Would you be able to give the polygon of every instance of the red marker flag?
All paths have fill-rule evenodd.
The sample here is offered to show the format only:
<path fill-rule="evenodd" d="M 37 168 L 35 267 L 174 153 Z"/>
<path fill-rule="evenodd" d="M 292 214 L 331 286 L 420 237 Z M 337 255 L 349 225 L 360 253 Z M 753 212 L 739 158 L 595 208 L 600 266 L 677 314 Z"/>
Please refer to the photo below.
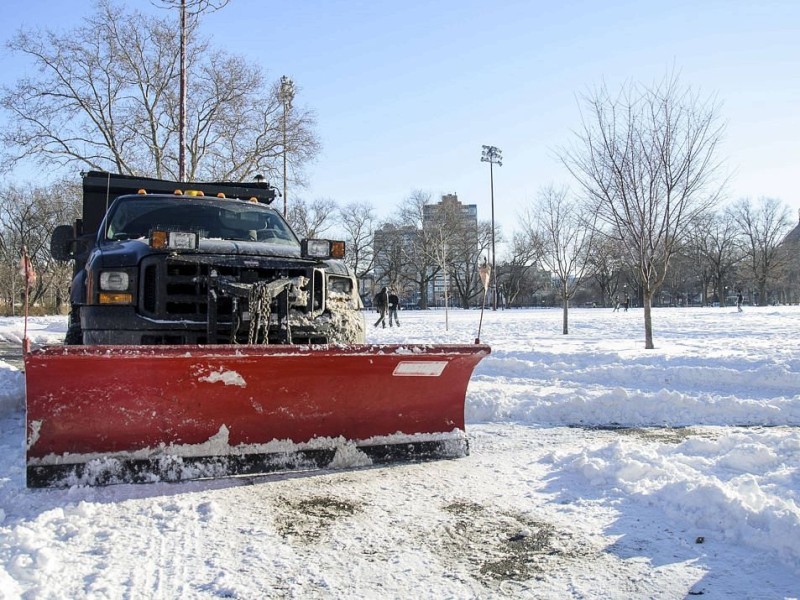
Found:
<path fill-rule="evenodd" d="M 19 270 L 19 274 L 24 278 L 28 288 L 34 287 L 37 279 L 37 275 L 25 248 L 22 248 Z"/>
<path fill-rule="evenodd" d="M 479 267 L 479 273 L 485 292 L 488 288 L 489 282 L 490 280 L 491 268 L 486 261 Z"/>

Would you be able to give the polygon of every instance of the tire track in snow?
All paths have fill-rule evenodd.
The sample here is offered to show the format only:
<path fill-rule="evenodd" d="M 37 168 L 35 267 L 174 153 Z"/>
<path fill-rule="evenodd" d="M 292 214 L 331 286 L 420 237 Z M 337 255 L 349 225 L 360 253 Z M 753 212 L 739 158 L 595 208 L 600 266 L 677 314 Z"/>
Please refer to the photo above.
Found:
<path fill-rule="evenodd" d="M 182 558 L 184 555 L 195 556 L 198 548 L 199 530 L 194 511 L 189 510 L 180 503 L 174 501 L 155 507 L 159 510 L 145 512 L 143 516 L 148 517 L 147 512 L 151 512 L 150 517 L 154 519 L 155 529 L 152 540 L 149 544 L 149 556 L 142 561 L 149 567 L 144 571 L 145 583 L 140 589 L 151 589 L 154 598 L 162 597 L 167 598 L 187 597 L 187 588 L 186 583 L 189 579 L 186 560 Z"/>

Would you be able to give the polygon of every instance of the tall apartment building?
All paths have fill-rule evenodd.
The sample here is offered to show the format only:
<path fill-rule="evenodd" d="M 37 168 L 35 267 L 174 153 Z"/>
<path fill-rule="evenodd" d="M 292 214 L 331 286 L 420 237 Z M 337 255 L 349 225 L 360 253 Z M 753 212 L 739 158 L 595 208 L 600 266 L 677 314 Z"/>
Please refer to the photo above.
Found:
<path fill-rule="evenodd" d="M 456 193 L 443 195 L 439 203 L 426 205 L 423 209 L 423 228 L 434 228 L 443 223 L 447 223 L 448 233 L 457 232 L 463 239 L 456 240 L 460 244 L 478 247 L 478 233 L 477 204 L 463 204 L 459 201 Z M 440 270 L 434 278 L 432 278 L 428 290 L 428 297 L 433 305 L 444 305 L 445 289 L 449 284 L 449 274 Z"/>
<path fill-rule="evenodd" d="M 447 211 L 456 214 L 460 214 L 465 224 L 472 225 L 477 231 L 477 205 L 471 204 L 467 205 L 463 204 L 459 201 L 456 193 L 442 195 L 440 203 L 434 204 L 428 204 L 423 207 L 423 227 L 437 222 L 443 212 Z"/>

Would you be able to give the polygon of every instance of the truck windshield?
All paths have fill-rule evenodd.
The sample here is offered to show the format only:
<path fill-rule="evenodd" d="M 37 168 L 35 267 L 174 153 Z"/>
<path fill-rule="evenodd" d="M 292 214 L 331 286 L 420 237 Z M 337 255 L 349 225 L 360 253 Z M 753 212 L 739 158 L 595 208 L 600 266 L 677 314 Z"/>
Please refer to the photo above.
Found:
<path fill-rule="evenodd" d="M 152 230 L 190 231 L 199 233 L 200 238 L 265 242 L 299 246 L 299 242 L 294 234 L 276 211 L 262 204 L 233 200 L 154 196 L 125 196 L 116 200 L 109 212 L 105 235 L 108 240 L 123 240 L 147 237 Z"/>

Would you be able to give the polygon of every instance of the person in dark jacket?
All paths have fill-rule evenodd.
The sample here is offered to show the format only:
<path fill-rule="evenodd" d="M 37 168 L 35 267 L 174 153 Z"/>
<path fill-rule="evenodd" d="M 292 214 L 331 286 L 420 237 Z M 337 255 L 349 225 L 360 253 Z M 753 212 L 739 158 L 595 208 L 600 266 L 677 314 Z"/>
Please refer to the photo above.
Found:
<path fill-rule="evenodd" d="M 385 320 L 389 303 L 389 299 L 388 288 L 384 286 L 374 297 L 374 305 L 380 316 L 373 326 L 377 327 L 381 323 L 384 329 L 386 326 Z"/>
<path fill-rule="evenodd" d="M 398 311 L 399 299 L 397 295 L 392 292 L 388 297 L 388 306 L 389 324 L 391 328 L 394 322 L 399 328 L 399 320 L 397 312 Z"/>

